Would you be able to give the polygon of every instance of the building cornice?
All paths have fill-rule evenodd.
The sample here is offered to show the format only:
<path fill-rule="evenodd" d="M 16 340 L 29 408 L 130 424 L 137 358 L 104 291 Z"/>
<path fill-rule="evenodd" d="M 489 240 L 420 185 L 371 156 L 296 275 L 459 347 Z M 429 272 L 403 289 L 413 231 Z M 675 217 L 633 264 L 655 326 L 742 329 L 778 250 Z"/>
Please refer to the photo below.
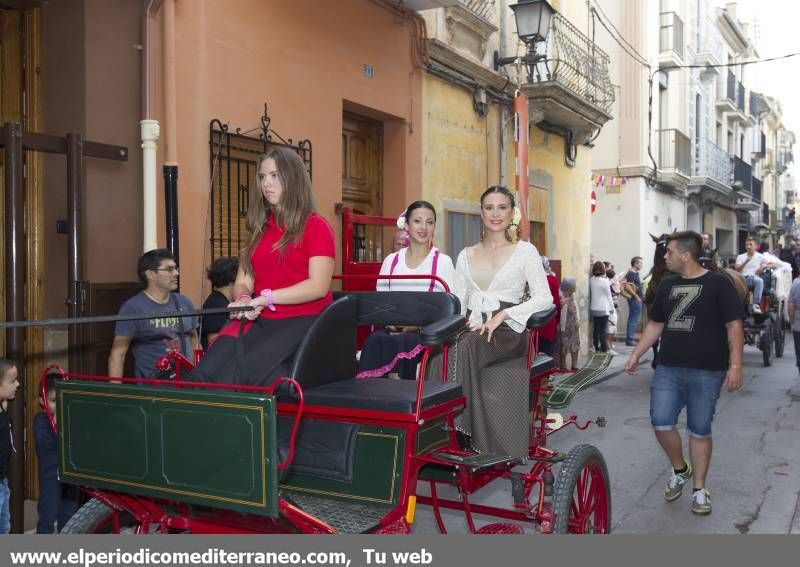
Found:
<path fill-rule="evenodd" d="M 470 78 L 484 88 L 488 87 L 498 91 L 505 91 L 508 95 L 513 95 L 513 87 L 509 89 L 511 85 L 507 77 L 484 66 L 463 55 L 443 42 L 437 39 L 428 39 L 428 51 L 431 61 Z"/>

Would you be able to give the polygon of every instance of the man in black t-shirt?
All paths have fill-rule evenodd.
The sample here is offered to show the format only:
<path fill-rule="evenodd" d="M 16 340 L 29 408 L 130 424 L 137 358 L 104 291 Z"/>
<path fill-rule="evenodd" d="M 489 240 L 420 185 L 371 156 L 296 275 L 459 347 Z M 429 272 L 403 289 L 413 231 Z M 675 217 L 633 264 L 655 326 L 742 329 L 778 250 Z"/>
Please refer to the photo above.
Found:
<path fill-rule="evenodd" d="M 711 427 L 717 399 L 724 382 L 730 392 L 742 387 L 743 305 L 729 279 L 720 272 L 706 270 L 699 263 L 703 241 L 698 233 L 686 231 L 669 235 L 665 259 L 669 270 L 675 274 L 665 278 L 658 287 L 648 323 L 639 342 L 625 365 L 626 372 L 634 375 L 641 355 L 660 337 L 661 345 L 651 387 L 651 420 L 657 439 L 670 460 L 673 471 L 665 489 L 665 500 L 674 501 L 681 495 L 684 484 L 692 477 L 694 487 L 691 509 L 695 514 L 705 515 L 711 513 L 711 504 L 705 481 L 712 450 Z M 681 438 L 676 429 L 678 414 L 686 406 L 691 464 L 684 459 Z"/>

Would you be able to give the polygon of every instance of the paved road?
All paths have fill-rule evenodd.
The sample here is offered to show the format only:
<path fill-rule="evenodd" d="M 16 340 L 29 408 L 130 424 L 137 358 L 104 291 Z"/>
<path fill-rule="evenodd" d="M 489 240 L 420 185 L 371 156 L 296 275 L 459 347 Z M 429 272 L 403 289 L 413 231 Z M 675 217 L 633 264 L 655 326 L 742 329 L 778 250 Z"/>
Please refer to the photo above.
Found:
<path fill-rule="evenodd" d="M 689 510 L 689 490 L 677 501 L 668 503 L 663 500 L 663 489 L 668 477 L 668 462 L 655 441 L 649 421 L 649 386 L 652 373 L 647 359 L 635 377 L 625 374 L 621 368 L 631 349 L 623 347 L 605 376 L 606 380 L 580 393 L 565 412 L 589 419 L 602 415 L 608 419 L 607 427 L 578 431 L 572 428 L 552 436 L 552 446 L 565 451 L 579 443 L 591 443 L 601 449 L 607 461 L 611 482 L 613 533 L 634 534 L 735 533 L 800 533 L 800 376 L 794 364 L 794 355 L 789 334 L 785 356 L 768 368 L 762 366 L 760 352 L 753 347 L 745 347 L 745 377 L 743 389 L 735 393 L 723 392 L 718 403 L 713 429 L 715 446 L 708 481 L 714 509 L 709 517 L 696 517 Z M 475 499 L 505 506 L 511 502 L 509 483 L 497 480 Z M 419 506 L 414 531 L 418 533 L 435 533 L 435 523 L 429 510 Z M 464 533 L 467 527 L 459 514 L 446 513 L 446 522 L 450 533 Z M 685 432 L 684 418 L 678 425 Z"/>

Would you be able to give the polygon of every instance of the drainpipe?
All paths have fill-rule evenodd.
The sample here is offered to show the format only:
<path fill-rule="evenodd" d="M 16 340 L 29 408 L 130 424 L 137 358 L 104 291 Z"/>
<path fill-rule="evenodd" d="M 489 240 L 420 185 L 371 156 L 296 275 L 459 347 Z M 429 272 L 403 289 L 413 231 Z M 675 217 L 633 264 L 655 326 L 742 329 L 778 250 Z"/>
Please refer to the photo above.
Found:
<path fill-rule="evenodd" d="M 509 113 L 507 107 L 501 103 L 501 115 L 499 132 L 500 144 L 500 153 L 499 157 L 500 163 L 500 174 L 499 185 L 506 186 L 506 180 L 508 178 L 507 155 L 507 149 L 505 137 L 506 127 L 509 121 Z M 499 53 L 501 57 L 506 56 L 506 34 L 508 29 L 506 4 L 501 2 L 499 28 Z"/>
<path fill-rule="evenodd" d="M 143 154 L 143 251 L 148 251 L 157 248 L 156 199 L 157 178 L 156 173 L 156 162 L 157 142 L 159 138 L 160 128 L 157 120 L 141 120 L 140 125 Z"/>
<path fill-rule="evenodd" d="M 163 70 L 166 140 L 166 158 L 163 168 L 167 241 L 167 248 L 178 258 L 179 249 L 178 210 L 178 179 L 176 115 L 177 111 L 176 96 L 175 13 L 175 0 L 165 0 L 163 14 L 163 51 L 164 61 Z"/>
<path fill-rule="evenodd" d="M 152 60 L 152 45 L 151 30 L 153 17 L 162 4 L 162 0 L 148 0 L 143 16 L 142 45 L 143 49 L 142 60 L 142 119 L 140 123 L 140 127 L 143 155 L 143 250 L 148 251 L 157 247 L 156 199 L 157 179 L 156 172 L 157 162 L 156 155 L 160 129 L 158 121 L 152 118 L 152 105 L 153 101 L 152 84 L 153 65 Z"/>

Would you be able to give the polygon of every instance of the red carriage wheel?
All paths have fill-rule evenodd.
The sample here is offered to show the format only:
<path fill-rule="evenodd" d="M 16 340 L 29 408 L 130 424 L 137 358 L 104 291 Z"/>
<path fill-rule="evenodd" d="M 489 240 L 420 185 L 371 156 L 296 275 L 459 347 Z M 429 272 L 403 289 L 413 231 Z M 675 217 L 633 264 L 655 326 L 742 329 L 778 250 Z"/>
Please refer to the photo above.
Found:
<path fill-rule="evenodd" d="M 84 504 L 70 519 L 64 527 L 61 534 L 135 534 L 141 532 L 141 528 L 130 514 L 123 512 L 116 512 L 99 500 L 93 498 Z M 148 533 L 157 533 L 160 526 L 154 523 L 150 525 Z"/>
<path fill-rule="evenodd" d="M 611 511 L 611 499 L 608 474 L 606 464 L 599 450 L 591 445 L 579 445 L 572 449 L 562 464 L 555 485 L 553 500 L 553 511 L 555 518 L 554 533 L 587 534 L 606 534 L 610 533 Z"/>

